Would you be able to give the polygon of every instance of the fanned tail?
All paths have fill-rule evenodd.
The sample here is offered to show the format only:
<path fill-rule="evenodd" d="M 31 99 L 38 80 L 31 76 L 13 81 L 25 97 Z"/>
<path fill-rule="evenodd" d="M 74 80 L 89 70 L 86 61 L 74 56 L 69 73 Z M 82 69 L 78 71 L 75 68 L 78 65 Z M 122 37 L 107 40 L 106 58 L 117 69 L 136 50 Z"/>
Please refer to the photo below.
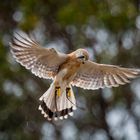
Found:
<path fill-rule="evenodd" d="M 60 95 L 58 95 L 55 93 L 56 91 L 54 83 L 52 83 L 49 89 L 41 96 L 39 100 L 41 101 L 41 105 L 39 106 L 39 110 L 41 110 L 41 112 L 44 116 L 46 118 L 49 120 L 54 120 L 67 118 L 68 116 L 72 116 L 73 114 L 73 110 L 77 109 L 76 108 L 76 102 L 73 91 L 71 85 L 69 88 L 69 95 L 67 95 L 66 88 L 63 90 L 62 91 L 60 87 Z"/>

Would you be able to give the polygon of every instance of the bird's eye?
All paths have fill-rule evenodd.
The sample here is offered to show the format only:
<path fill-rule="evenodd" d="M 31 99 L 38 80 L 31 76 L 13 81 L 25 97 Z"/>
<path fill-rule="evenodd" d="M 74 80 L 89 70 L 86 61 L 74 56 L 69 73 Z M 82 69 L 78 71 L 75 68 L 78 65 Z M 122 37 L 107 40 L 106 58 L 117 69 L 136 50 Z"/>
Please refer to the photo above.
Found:
<path fill-rule="evenodd" d="M 82 55 L 82 56 L 77 57 L 80 59 L 84 59 L 86 57 Z"/>

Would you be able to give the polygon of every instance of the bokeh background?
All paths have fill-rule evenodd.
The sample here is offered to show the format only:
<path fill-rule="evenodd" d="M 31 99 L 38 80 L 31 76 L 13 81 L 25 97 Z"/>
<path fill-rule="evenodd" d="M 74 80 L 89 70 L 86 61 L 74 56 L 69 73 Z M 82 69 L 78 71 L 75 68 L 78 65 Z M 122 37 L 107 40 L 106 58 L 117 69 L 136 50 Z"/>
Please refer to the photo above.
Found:
<path fill-rule="evenodd" d="M 90 55 L 90 59 L 96 62 L 110 64 L 114 64 L 127 67 L 140 68 L 140 0 L 134 0 L 61 0 L 4 0 L 0 2 L 0 140 L 140 140 L 140 78 L 138 78 L 130 84 L 116 88 L 93 91 L 80 89 L 74 87 L 75 94 L 78 105 L 85 108 L 84 110 L 78 109 L 74 112 L 74 116 L 66 120 L 54 122 L 49 122 L 43 117 L 38 109 L 39 102 L 38 99 L 48 88 L 51 81 L 38 78 L 23 67 L 18 64 L 12 56 L 10 52 L 9 44 L 15 31 L 23 30 L 24 32 L 34 34 L 39 43 L 46 47 L 53 47 L 62 52 L 68 53 L 79 48 L 84 48 L 88 50 Z"/>

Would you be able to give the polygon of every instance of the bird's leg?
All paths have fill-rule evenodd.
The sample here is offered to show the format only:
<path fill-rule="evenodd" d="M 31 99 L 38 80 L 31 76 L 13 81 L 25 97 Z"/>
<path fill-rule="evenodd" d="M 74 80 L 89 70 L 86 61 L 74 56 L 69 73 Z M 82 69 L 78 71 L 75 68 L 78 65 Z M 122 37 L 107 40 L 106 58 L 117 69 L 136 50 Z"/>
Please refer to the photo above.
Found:
<path fill-rule="evenodd" d="M 60 98 L 61 92 L 60 86 L 56 86 L 55 89 L 55 94 L 58 98 L 59 96 Z"/>
<path fill-rule="evenodd" d="M 71 97 L 71 92 L 70 87 L 67 87 L 66 90 L 66 95 L 67 97 Z"/>
<path fill-rule="evenodd" d="M 57 106 L 57 97 L 60 97 L 61 93 L 60 88 L 60 86 L 56 86 L 55 89 L 55 105 L 56 111 L 58 111 Z M 57 115 L 57 114 L 56 113 L 56 115 Z"/>

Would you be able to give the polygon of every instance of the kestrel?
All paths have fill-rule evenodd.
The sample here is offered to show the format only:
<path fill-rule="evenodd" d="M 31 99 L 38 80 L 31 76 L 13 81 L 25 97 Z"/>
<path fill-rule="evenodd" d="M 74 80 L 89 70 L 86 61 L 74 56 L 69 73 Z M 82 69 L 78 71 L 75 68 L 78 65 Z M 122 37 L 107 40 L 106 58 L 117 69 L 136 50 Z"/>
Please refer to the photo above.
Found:
<path fill-rule="evenodd" d="M 116 87 L 120 85 L 123 85 L 130 82 L 130 80 L 140 75 L 140 70 L 136 69 L 125 68 L 113 65 L 100 64 L 93 62 L 89 60 L 89 56 L 87 51 L 83 49 L 79 49 L 71 53 L 67 54 L 61 53 L 57 51 L 53 48 L 45 48 L 41 47 L 39 43 L 38 44 L 36 40 L 24 33 L 16 33 L 13 38 L 12 42 L 10 43 L 11 51 L 17 62 L 18 62 L 27 69 L 30 69 L 32 73 L 41 78 L 52 79 L 53 81 L 49 88 L 40 98 L 41 103 L 39 109 L 44 116 L 49 120 L 54 120 L 66 118 L 73 115 L 73 112 L 76 108 L 76 102 L 72 88 L 72 86 L 82 87 L 81 88 L 94 90 L 96 89 L 108 87 Z"/>

